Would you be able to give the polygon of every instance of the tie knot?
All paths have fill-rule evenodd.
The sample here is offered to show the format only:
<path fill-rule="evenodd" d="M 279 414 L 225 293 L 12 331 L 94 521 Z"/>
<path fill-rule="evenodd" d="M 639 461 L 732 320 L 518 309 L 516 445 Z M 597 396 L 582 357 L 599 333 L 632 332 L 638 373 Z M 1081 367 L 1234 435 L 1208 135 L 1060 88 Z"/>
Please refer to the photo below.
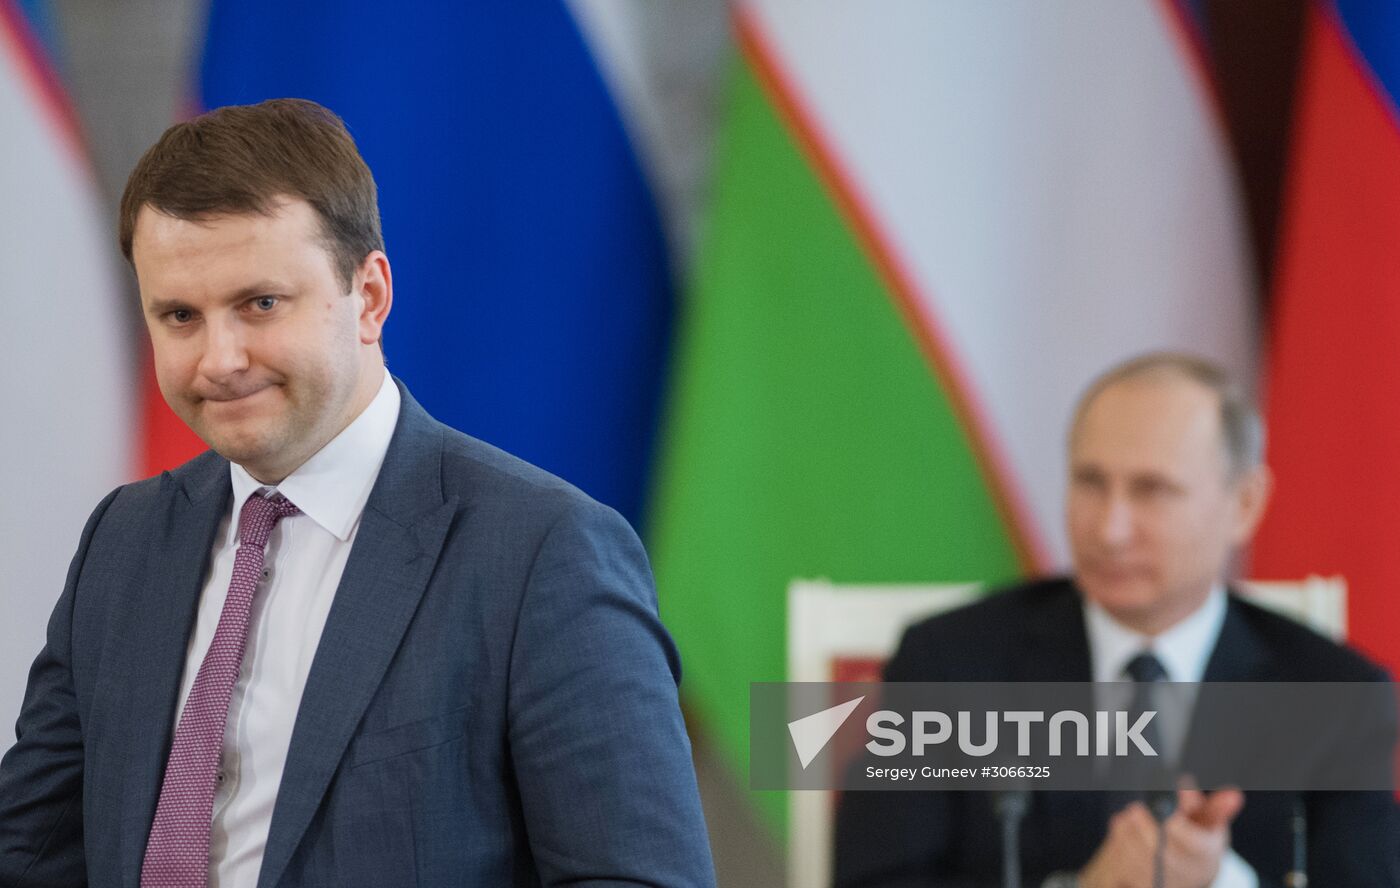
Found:
<path fill-rule="evenodd" d="M 1126 665 L 1124 670 L 1133 681 L 1143 683 L 1160 681 L 1166 678 L 1166 671 L 1162 664 L 1155 655 L 1149 652 L 1142 652 L 1131 659 Z"/>
<path fill-rule="evenodd" d="M 279 494 L 270 498 L 260 493 L 256 493 L 247 499 L 240 512 L 239 535 L 241 544 L 255 546 L 259 548 L 265 546 L 273 528 L 283 518 L 299 513 L 299 508 Z"/>

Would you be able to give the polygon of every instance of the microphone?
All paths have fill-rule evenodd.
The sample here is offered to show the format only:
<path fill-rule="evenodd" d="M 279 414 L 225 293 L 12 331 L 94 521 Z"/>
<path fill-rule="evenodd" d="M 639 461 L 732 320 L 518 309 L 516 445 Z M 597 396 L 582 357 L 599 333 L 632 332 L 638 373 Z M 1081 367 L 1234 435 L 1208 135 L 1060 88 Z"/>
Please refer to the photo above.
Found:
<path fill-rule="evenodd" d="M 994 811 L 1000 821 L 1002 830 L 1002 852 L 1003 888 L 1021 888 L 1019 835 L 1020 825 L 1030 806 L 1030 792 L 1026 790 L 1008 790 L 997 793 L 993 803 Z"/>
<path fill-rule="evenodd" d="M 1306 808 L 1302 798 L 1295 796 L 1291 821 L 1292 855 L 1292 867 L 1285 876 L 1284 883 L 1287 888 L 1307 888 L 1308 883 L 1307 868 L 1307 827 Z"/>
<path fill-rule="evenodd" d="M 1157 790 L 1146 793 L 1145 801 L 1149 810 L 1159 824 L 1163 824 L 1175 811 L 1178 797 L 1174 791 L 1166 790 Z"/>
<path fill-rule="evenodd" d="M 1157 790 L 1146 793 L 1145 802 L 1158 825 L 1158 836 L 1153 867 L 1153 888 L 1163 888 L 1165 881 L 1165 873 L 1164 854 L 1167 841 L 1166 832 L 1166 822 L 1176 809 L 1177 797 L 1174 791 Z"/>

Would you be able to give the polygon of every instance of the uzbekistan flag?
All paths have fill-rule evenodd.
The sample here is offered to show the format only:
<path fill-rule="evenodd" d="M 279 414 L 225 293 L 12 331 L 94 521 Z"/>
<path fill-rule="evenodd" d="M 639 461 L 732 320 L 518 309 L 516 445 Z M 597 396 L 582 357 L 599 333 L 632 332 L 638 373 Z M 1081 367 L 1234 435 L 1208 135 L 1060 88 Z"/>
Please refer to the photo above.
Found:
<path fill-rule="evenodd" d="M 1066 425 L 1080 387 L 1112 363 L 1147 349 L 1188 349 L 1213 357 L 1248 379 L 1255 362 L 1252 282 L 1235 177 L 1190 22 L 1175 3 L 889 2 L 878 12 L 841 0 L 751 0 L 736 8 L 739 58 L 732 68 L 708 221 L 679 332 L 674 399 L 670 402 L 650 539 L 665 619 L 682 646 L 692 709 L 740 776 L 746 771 L 748 683 L 783 679 L 785 589 L 794 577 L 825 577 L 837 582 L 995 581 L 1066 564 L 1062 513 Z M 766 793 L 758 800 L 778 825 L 784 800 Z"/>
<path fill-rule="evenodd" d="M 1400 248 L 1400 6 L 1342 0 L 1313 3 L 1308 16 L 1274 297 L 1268 376 L 1269 460 L 1276 474 L 1277 492 L 1254 550 L 1254 574 L 1261 577 L 1297 577 L 1308 573 L 1341 574 L 1349 585 L 1348 639 L 1387 666 L 1393 674 L 1400 672 L 1400 501 Z"/>
<path fill-rule="evenodd" d="M 130 309 L 123 305 L 113 222 L 100 196 L 72 108 L 62 87 L 44 38 L 49 20 L 45 4 L 0 0 L 0 190 L 8 210 L 0 220 L 0 267 L 5 268 L 5 347 L 0 349 L 0 415 L 4 415 L 0 451 L 0 657 L 0 748 L 9 746 L 29 666 L 43 638 L 46 621 L 62 586 L 80 531 L 95 504 L 114 487 L 131 478 L 134 439 L 130 363 Z"/>

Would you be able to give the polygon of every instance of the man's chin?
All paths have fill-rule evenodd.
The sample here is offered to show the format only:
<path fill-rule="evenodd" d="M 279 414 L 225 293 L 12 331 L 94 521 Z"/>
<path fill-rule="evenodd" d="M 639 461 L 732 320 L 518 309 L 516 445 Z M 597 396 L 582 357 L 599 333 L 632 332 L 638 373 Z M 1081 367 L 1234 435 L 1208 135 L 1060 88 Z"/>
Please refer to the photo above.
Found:
<path fill-rule="evenodd" d="M 1156 590 L 1139 581 L 1087 579 L 1080 583 L 1082 590 L 1087 598 L 1099 605 L 1121 622 L 1132 623 L 1151 613 L 1159 601 Z"/>
<path fill-rule="evenodd" d="M 246 433 L 232 433 L 227 430 L 205 430 L 195 429 L 196 433 L 212 450 L 231 462 L 248 468 L 264 464 L 278 450 L 271 436 Z"/>

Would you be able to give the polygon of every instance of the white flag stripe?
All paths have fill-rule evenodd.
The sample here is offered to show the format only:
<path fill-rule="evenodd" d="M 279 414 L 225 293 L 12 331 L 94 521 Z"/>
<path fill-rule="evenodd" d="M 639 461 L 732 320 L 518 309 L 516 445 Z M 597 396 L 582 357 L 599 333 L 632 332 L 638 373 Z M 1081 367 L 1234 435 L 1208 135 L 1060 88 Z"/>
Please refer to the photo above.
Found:
<path fill-rule="evenodd" d="M 1046 541 L 1056 564 L 1067 558 L 1062 525 L 1065 429 L 1074 399 L 1088 379 L 1115 361 L 1152 348 L 1188 349 L 1214 358 L 1249 380 L 1254 364 L 1253 286 L 1238 195 L 1225 141 L 1166 10 L 1151 0 L 1069 3 L 888 1 L 875 16 L 866 6 L 833 0 L 754 0 L 747 8 L 835 162 L 869 209 L 885 246 L 913 279 L 914 294 L 940 326 L 995 439 L 992 449 L 1007 457 L 1008 483 L 1030 507 L 1032 537 Z"/>
<path fill-rule="evenodd" d="M 0 749 L 9 744 L 29 665 L 42 643 L 46 620 L 58 596 L 83 523 L 99 499 L 131 474 L 135 430 L 128 323 L 123 313 L 111 225 L 78 149 L 58 124 L 62 117 L 47 105 L 15 33 L 0 34 L 0 112 L 5 138 L 0 140 L 0 191 L 8 209 L 0 223 L 0 268 L 5 268 L 6 347 L 0 350 L 0 408 L 4 431 L 0 439 L 0 650 Z"/>

